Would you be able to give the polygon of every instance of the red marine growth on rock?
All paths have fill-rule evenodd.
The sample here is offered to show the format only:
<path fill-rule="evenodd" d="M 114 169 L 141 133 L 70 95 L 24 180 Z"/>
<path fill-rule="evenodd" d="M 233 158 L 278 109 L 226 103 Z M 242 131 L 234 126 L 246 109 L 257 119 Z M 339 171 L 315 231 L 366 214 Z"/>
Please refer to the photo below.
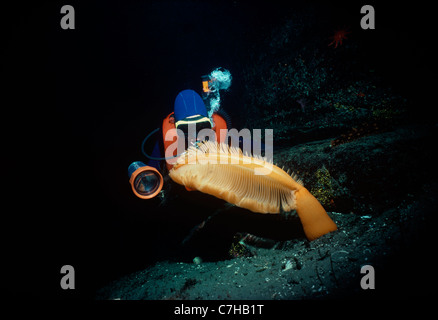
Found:
<path fill-rule="evenodd" d="M 334 44 L 334 48 L 336 48 L 339 46 L 337 45 L 342 45 L 342 41 L 345 39 L 347 39 L 346 35 L 352 33 L 345 29 L 346 28 L 338 30 L 337 30 L 332 37 L 329 38 L 334 40 L 327 46 L 330 46 Z"/>

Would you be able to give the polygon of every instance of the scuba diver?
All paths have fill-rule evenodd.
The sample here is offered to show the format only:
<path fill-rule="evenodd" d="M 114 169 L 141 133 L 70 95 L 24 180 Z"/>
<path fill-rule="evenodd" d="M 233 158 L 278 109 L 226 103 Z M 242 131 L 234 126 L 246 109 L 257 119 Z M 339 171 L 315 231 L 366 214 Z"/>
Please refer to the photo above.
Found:
<path fill-rule="evenodd" d="M 142 146 L 142 152 L 149 160 L 147 164 L 139 161 L 133 162 L 128 168 L 128 173 L 133 193 L 138 197 L 142 199 L 149 199 L 153 198 L 159 194 L 163 187 L 164 181 L 163 177 L 167 171 L 171 170 L 178 156 L 177 151 L 184 150 L 200 141 L 197 140 L 198 134 L 202 129 L 211 129 L 215 132 L 216 142 L 224 142 L 226 135 L 226 129 L 231 128 L 231 122 L 229 117 L 224 111 L 212 113 L 212 117 L 209 117 L 204 101 L 198 93 L 191 89 L 181 91 L 176 97 L 174 105 L 174 111 L 164 118 L 161 128 L 158 128 L 150 133 L 144 140 Z M 145 142 L 154 134 L 161 130 L 160 138 L 156 142 L 150 155 L 144 151 Z M 178 147 L 169 152 L 171 144 L 181 146 L 183 142 L 184 147 L 182 149 Z"/>
<path fill-rule="evenodd" d="M 134 194 L 141 199 L 151 199 L 163 192 L 160 196 L 161 200 L 165 200 L 163 187 L 166 180 L 170 180 L 168 174 L 179 155 L 177 153 L 178 149 L 174 149 L 170 156 L 165 152 L 178 140 L 184 144 L 183 151 L 190 146 L 196 146 L 198 134 L 202 129 L 212 129 L 215 133 L 216 142 L 225 142 L 227 138 L 227 129 L 231 128 L 231 119 L 222 109 L 212 113 L 210 118 L 204 101 L 198 93 L 191 89 L 181 91 L 176 97 L 174 104 L 174 110 L 163 119 L 161 127 L 154 130 L 145 138 L 142 144 L 142 152 L 149 160 L 146 164 L 139 161 L 133 162 L 128 168 L 129 180 Z M 263 246 L 275 243 L 247 233 L 235 234 L 239 227 L 239 218 L 233 218 L 229 225 L 238 228 L 227 230 L 222 229 L 214 231 L 218 226 L 210 228 L 208 232 L 203 232 L 205 238 L 214 237 L 217 250 L 211 250 L 212 244 L 210 240 L 203 240 L 199 231 L 205 227 L 209 221 L 220 213 L 230 210 L 235 206 L 228 204 L 215 208 L 207 217 L 200 218 L 202 221 L 189 230 L 187 235 L 183 238 L 178 253 L 193 250 L 198 253 L 200 249 L 204 256 L 212 255 L 216 256 L 224 252 L 226 256 L 221 258 L 226 258 L 228 254 L 234 254 L 228 250 L 231 242 L 240 242 L 231 248 L 239 248 L 239 253 L 249 257 L 251 252 L 244 248 L 245 244 L 240 239 L 245 239 L 245 243 L 252 242 L 252 245 Z M 145 143 L 154 133 L 158 133 L 158 138 L 153 147 L 150 155 L 144 151 Z M 223 200 L 215 200 L 208 197 L 208 204 L 218 204 Z M 188 245 L 195 236 L 200 237 L 194 244 Z M 198 201 L 197 205 L 202 209 L 205 204 Z M 178 203 L 182 205 L 181 198 Z M 202 248 L 208 244 L 208 248 Z"/>

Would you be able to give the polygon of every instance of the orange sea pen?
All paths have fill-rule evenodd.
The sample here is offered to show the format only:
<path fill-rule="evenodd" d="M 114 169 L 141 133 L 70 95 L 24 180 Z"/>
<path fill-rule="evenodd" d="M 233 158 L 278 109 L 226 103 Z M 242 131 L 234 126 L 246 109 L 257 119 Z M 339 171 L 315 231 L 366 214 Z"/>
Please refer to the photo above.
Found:
<path fill-rule="evenodd" d="M 174 167 L 170 170 L 169 174 L 173 181 L 182 185 L 191 190 L 198 190 L 224 200 L 235 205 L 254 212 L 274 214 L 296 210 L 302 224 L 306 236 L 309 240 L 313 240 L 327 233 L 337 230 L 337 226 L 327 214 L 325 210 L 315 197 L 303 186 L 302 182 L 261 157 L 248 155 L 244 155 L 240 149 L 210 141 L 199 144 L 198 148 L 191 147 L 179 157 Z"/>

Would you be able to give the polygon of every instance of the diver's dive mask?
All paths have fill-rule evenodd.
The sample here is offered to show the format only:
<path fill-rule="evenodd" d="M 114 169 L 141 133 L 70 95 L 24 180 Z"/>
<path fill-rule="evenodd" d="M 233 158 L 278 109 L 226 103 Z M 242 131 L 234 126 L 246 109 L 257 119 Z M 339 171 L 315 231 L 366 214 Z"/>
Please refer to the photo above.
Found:
<path fill-rule="evenodd" d="M 156 168 L 145 165 L 143 162 L 137 161 L 131 164 L 128 168 L 128 174 L 130 178 L 129 182 L 130 182 L 133 191 L 136 196 L 142 199 L 149 199 L 155 197 L 161 190 L 163 186 L 163 177 Z"/>
<path fill-rule="evenodd" d="M 187 148 L 192 145 L 196 145 L 197 142 L 199 142 L 199 132 L 204 129 L 212 129 L 212 124 L 209 118 L 204 116 L 199 115 L 195 115 L 176 122 L 175 125 L 176 129 L 182 130 L 177 134 L 182 134 L 185 136 L 180 138 L 185 138 Z"/>

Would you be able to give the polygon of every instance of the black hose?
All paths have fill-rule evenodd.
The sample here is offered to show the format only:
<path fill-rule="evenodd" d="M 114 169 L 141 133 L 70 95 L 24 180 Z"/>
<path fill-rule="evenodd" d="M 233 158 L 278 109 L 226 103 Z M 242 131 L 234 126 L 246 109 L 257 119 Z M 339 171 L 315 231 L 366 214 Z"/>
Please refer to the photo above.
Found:
<path fill-rule="evenodd" d="M 232 125 L 231 118 L 223 109 L 219 109 L 219 110 L 215 112 L 217 114 L 222 117 L 225 121 L 227 125 L 227 128 L 228 130 L 232 128 Z"/>

